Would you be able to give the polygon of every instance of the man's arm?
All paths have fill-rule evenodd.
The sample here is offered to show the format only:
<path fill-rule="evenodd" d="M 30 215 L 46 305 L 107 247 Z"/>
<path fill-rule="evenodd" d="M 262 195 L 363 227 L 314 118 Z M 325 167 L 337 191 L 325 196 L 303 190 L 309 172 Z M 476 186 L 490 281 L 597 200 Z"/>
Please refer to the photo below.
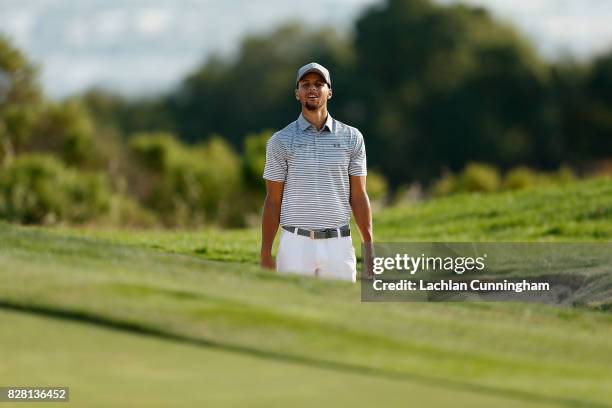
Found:
<path fill-rule="evenodd" d="M 275 269 L 275 263 L 272 254 L 272 248 L 275 236 L 279 226 L 281 206 L 284 186 L 284 182 L 266 180 L 266 199 L 265 197 L 262 219 L 262 233 L 261 256 L 261 266 L 270 269 Z"/>
<path fill-rule="evenodd" d="M 368 195 L 366 189 L 366 176 L 349 176 L 350 180 L 350 203 L 356 223 L 358 227 L 364 246 L 363 261 L 365 266 L 362 278 L 370 278 L 372 275 L 372 251 L 373 233 L 371 207 Z"/>
<path fill-rule="evenodd" d="M 357 225 L 364 243 L 369 243 L 373 241 L 372 217 L 370 203 L 366 188 L 366 176 L 350 176 L 350 203 L 355 219 Z"/>

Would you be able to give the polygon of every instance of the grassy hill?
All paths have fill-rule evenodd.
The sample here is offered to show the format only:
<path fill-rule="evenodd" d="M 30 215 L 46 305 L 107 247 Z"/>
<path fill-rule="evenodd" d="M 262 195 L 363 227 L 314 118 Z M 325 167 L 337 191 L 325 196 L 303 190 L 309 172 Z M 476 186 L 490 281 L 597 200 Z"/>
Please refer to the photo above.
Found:
<path fill-rule="evenodd" d="M 375 237 L 378 242 L 446 241 L 451 242 L 471 241 L 516 242 L 609 242 L 612 238 L 612 178 L 600 178 L 563 186 L 496 194 L 464 194 L 412 205 L 405 205 L 383 210 L 374 216 Z M 258 263 L 260 231 L 256 229 L 240 230 L 226 230 L 208 229 L 195 231 L 135 230 L 56 228 L 50 231 L 61 235 L 80 236 L 102 239 L 106 242 L 135 245 L 166 251 L 195 255 L 215 260 Z M 359 239 L 357 234 L 353 234 L 354 244 L 359 251 Z"/>
<path fill-rule="evenodd" d="M 272 274 L 257 267 L 258 231 L 115 231 L 95 229 L 27 228 L 0 224 L 0 299 L 1 383 L 70 385 L 72 402 L 85 406 L 138 403 L 152 406 L 187 405 L 360 405 L 406 406 L 406 402 L 426 406 L 612 406 L 612 314 L 588 309 L 512 303 L 360 303 L 359 285 Z M 467 241 L 608 241 L 612 235 L 612 184 L 608 178 L 563 187 L 486 196 L 466 195 L 380 212 L 374 221 L 378 241 Z M 114 393 L 103 391 L 106 386 L 118 390 Z"/>

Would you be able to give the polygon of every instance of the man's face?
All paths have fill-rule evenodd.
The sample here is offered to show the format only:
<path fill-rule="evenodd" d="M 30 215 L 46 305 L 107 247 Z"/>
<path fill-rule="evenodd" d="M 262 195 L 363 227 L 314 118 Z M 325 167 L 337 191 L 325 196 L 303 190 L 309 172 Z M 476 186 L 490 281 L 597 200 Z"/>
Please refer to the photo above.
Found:
<path fill-rule="evenodd" d="M 298 83 L 298 87 L 295 92 L 296 96 L 300 102 L 307 110 L 314 111 L 322 107 L 326 106 L 328 98 L 331 97 L 332 92 L 322 76 L 315 72 L 310 72 L 302 77 Z"/>

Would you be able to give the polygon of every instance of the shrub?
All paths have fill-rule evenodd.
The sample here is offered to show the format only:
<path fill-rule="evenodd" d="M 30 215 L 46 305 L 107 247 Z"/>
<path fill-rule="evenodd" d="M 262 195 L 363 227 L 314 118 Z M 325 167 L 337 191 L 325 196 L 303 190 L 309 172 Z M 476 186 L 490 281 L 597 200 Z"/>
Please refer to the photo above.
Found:
<path fill-rule="evenodd" d="M 265 131 L 258 134 L 254 133 L 247 135 L 244 144 L 243 169 L 244 179 L 246 184 L 249 188 L 263 193 L 265 190 L 265 180 L 262 178 L 265 165 L 266 155 L 266 143 L 272 135 L 272 131 Z"/>
<path fill-rule="evenodd" d="M 552 181 L 558 183 L 563 184 L 571 182 L 576 180 L 576 175 L 574 171 L 570 167 L 566 166 L 561 166 L 557 172 L 552 174 Z"/>
<path fill-rule="evenodd" d="M 38 117 L 29 142 L 24 149 L 31 152 L 54 154 L 61 158 L 65 164 L 72 166 L 83 166 L 94 159 L 95 153 L 93 146 L 93 125 L 87 112 L 81 104 L 73 100 L 60 103 L 47 103 Z"/>
<path fill-rule="evenodd" d="M 459 188 L 459 178 L 452 173 L 447 171 L 443 174 L 441 178 L 436 181 L 431 188 L 431 192 L 433 196 L 444 196 L 452 194 L 458 192 Z"/>
<path fill-rule="evenodd" d="M 493 192 L 499 190 L 501 183 L 501 179 L 499 171 L 496 167 L 490 165 L 479 163 L 469 163 L 465 168 L 460 176 L 461 188 L 462 191 L 473 192 Z"/>
<path fill-rule="evenodd" d="M 67 168 L 58 160 L 50 156 L 42 155 L 21 155 L 0 171 L 0 217 L 9 221 L 30 224 L 44 223 L 48 224 L 62 221 L 79 223 L 95 219 L 108 211 L 110 194 L 105 178 L 98 174 L 81 173 Z"/>
<path fill-rule="evenodd" d="M 447 171 L 432 187 L 431 191 L 434 196 L 441 196 L 463 192 L 488 192 L 499 191 L 501 184 L 501 179 L 499 171 L 496 167 L 490 165 L 479 163 L 469 163 L 460 174 L 456 175 Z"/>
<path fill-rule="evenodd" d="M 524 189 L 547 185 L 562 184 L 570 182 L 576 179 L 575 173 L 568 167 L 563 166 L 558 171 L 550 173 L 540 172 L 536 171 L 525 166 L 518 166 L 508 171 L 505 175 L 502 182 L 498 171 L 495 167 L 483 164 L 471 163 L 458 175 L 450 173 L 445 173 L 432 187 L 430 191 L 435 196 L 440 196 L 463 192 L 486 192 L 516 190 Z"/>
<path fill-rule="evenodd" d="M 157 184 L 148 189 L 138 185 L 137 188 L 145 194 L 142 198 L 145 205 L 159 213 L 165 224 L 176 226 L 195 226 L 207 221 L 214 221 L 226 225 L 242 224 L 242 217 L 238 193 L 241 188 L 241 166 L 240 159 L 227 143 L 219 137 L 214 137 L 206 143 L 187 147 L 168 134 L 149 134 L 136 135 L 129 143 L 130 151 L 141 165 L 151 173 L 151 177 L 139 176 L 138 180 L 148 180 Z"/>
<path fill-rule="evenodd" d="M 175 162 L 180 160 L 179 155 L 180 146 L 176 139 L 169 134 L 163 133 L 141 133 L 133 136 L 128 143 L 128 148 L 136 157 L 140 164 L 149 170 L 160 173 L 168 170 L 170 163 Z"/>
<path fill-rule="evenodd" d="M 153 212 L 144 208 L 136 201 L 128 197 L 117 194 L 113 196 L 111 203 L 111 210 L 108 219 L 103 221 L 109 224 L 121 227 L 131 227 L 144 228 L 157 226 L 157 217 Z"/>
<path fill-rule="evenodd" d="M 366 186 L 369 198 L 373 201 L 378 201 L 383 200 L 386 198 L 388 191 L 388 185 L 387 181 L 382 174 L 374 170 L 369 170 L 368 175 L 366 179 Z"/>
<path fill-rule="evenodd" d="M 516 190 L 530 188 L 535 186 L 540 183 L 540 178 L 538 174 L 534 171 L 524 166 L 520 166 L 513 169 L 508 172 L 505 177 L 504 181 L 503 186 L 505 190 Z"/>
<path fill-rule="evenodd" d="M 506 175 L 504 182 L 504 190 L 513 190 L 531 188 L 539 186 L 557 184 L 562 184 L 570 182 L 576 179 L 575 173 L 568 167 L 562 166 L 558 171 L 550 173 L 538 172 L 523 166 L 519 166 L 509 171 Z"/>

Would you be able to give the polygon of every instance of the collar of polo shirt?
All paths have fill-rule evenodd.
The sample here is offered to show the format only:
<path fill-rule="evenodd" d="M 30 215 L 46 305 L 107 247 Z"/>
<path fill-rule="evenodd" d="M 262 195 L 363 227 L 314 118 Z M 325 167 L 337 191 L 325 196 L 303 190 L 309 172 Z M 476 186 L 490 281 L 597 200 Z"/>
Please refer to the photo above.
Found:
<path fill-rule="evenodd" d="M 300 115 L 298 119 L 298 124 L 299 128 L 303 131 L 311 127 L 316 128 L 310 122 L 305 119 L 302 113 L 300 113 Z M 330 114 L 328 113 L 326 121 L 322 129 L 323 130 L 327 127 L 328 131 L 332 132 L 333 130 L 333 120 Z"/>

